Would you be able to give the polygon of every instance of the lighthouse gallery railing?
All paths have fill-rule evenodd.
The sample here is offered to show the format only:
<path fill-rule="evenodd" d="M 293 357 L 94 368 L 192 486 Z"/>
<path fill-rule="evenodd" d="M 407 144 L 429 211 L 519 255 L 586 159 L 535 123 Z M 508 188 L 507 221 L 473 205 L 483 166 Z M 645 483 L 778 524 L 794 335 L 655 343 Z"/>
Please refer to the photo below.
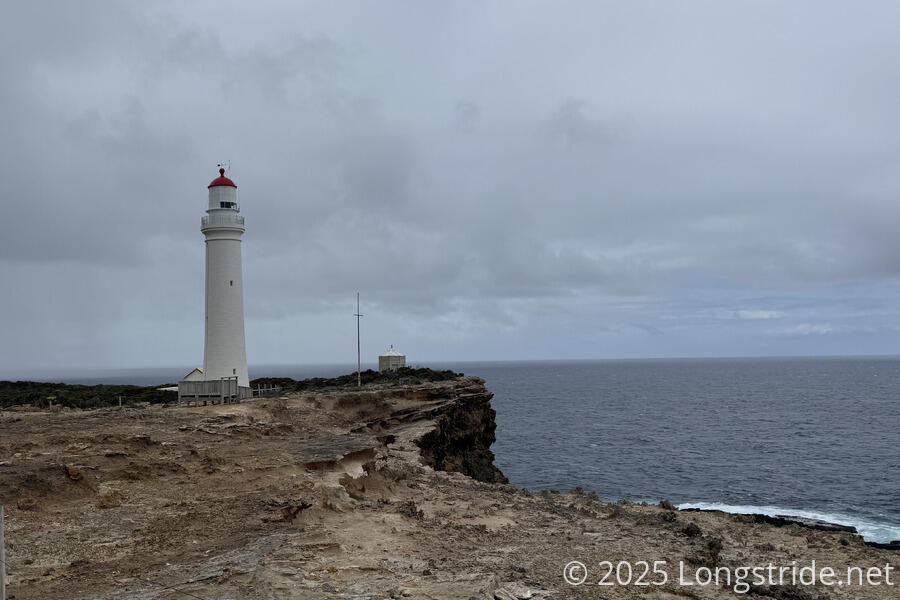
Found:
<path fill-rule="evenodd" d="M 214 213 L 201 217 L 201 228 L 220 226 L 238 226 L 242 228 L 244 227 L 244 217 L 230 212 L 225 213 Z"/>

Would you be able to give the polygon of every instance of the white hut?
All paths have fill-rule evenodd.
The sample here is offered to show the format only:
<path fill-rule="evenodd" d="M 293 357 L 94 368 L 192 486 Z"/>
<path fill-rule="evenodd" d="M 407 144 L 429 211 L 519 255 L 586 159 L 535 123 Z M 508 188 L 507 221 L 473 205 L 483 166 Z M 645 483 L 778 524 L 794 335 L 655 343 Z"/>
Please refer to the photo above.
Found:
<path fill-rule="evenodd" d="M 394 349 L 392 345 L 386 352 L 379 355 L 379 371 L 382 372 L 390 370 L 394 370 L 406 366 L 406 359 L 405 355 Z"/>

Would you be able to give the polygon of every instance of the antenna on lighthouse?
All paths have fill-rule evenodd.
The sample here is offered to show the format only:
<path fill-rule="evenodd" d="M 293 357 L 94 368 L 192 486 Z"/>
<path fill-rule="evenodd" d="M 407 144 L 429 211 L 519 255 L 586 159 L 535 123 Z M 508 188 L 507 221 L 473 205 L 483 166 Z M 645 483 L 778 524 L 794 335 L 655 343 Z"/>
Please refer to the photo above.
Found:
<path fill-rule="evenodd" d="M 359 295 L 359 291 L 357 294 L 357 312 L 353 315 L 357 317 L 357 339 L 358 361 L 357 375 L 358 383 L 358 387 L 361 387 L 361 368 L 360 335 L 360 318 L 365 315 L 360 314 Z"/>

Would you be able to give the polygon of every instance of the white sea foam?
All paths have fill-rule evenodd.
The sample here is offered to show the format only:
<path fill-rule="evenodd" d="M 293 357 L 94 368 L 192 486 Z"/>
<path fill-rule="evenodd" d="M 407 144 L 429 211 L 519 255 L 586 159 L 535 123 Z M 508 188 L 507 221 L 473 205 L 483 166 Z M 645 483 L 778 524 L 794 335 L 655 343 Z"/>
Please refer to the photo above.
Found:
<path fill-rule="evenodd" d="M 677 504 L 678 509 L 716 510 L 736 514 L 760 514 L 768 516 L 774 516 L 797 517 L 817 520 L 840 525 L 853 526 L 866 541 L 885 543 L 900 539 L 900 525 L 873 521 L 839 513 L 829 513 L 816 511 L 784 508 L 772 506 L 734 505 L 706 502 Z"/>

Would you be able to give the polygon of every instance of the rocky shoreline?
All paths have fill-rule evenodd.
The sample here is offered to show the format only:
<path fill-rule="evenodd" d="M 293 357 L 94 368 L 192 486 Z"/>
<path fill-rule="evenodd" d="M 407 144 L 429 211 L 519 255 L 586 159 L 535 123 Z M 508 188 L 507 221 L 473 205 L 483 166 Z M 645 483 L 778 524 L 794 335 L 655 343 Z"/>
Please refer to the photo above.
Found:
<path fill-rule="evenodd" d="M 503 600 L 534 598 L 727 598 L 740 594 L 768 598 L 897 598 L 896 585 L 807 585 L 795 581 L 754 584 L 742 593 L 731 583 L 704 584 L 695 577 L 706 569 L 734 572 L 744 566 L 819 564 L 845 573 L 848 568 L 900 569 L 900 553 L 869 545 L 852 532 L 778 518 L 673 510 L 666 506 L 602 503 L 590 492 L 534 493 L 510 485 L 493 463 L 494 412 L 483 380 L 458 376 L 452 379 L 297 392 L 282 398 L 256 400 L 239 405 L 181 408 L 146 406 L 90 410 L 18 408 L 0 411 L 0 500 L 8 509 L 9 600 L 215 599 L 468 598 Z M 606 572 L 606 564 L 639 569 L 642 562 L 660 569 L 659 579 L 646 587 L 631 582 L 597 585 Z M 580 586 L 566 582 L 572 560 L 585 565 L 587 580 Z"/>
<path fill-rule="evenodd" d="M 794 525 L 819 531 L 845 532 L 859 536 L 858 530 L 853 526 L 834 523 L 822 520 L 788 515 L 770 515 L 755 513 L 745 515 L 759 523 L 763 523 L 779 527 Z M 900 551 L 900 540 L 895 540 L 885 543 L 862 540 L 865 544 L 875 548 Z M 724 511 L 707 509 L 691 508 L 684 508 L 683 512 L 704 512 L 724 514 L 729 514 Z"/>

